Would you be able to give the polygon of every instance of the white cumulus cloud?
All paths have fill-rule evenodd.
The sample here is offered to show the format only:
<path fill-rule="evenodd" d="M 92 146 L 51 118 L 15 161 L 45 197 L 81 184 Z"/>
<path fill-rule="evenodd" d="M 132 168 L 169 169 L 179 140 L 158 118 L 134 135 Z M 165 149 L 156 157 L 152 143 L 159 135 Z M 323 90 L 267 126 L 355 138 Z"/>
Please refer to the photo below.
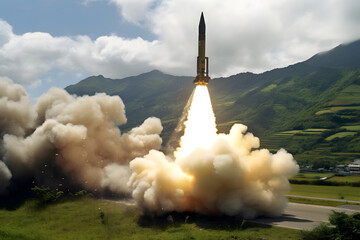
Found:
<path fill-rule="evenodd" d="M 225 1 L 207 0 L 156 0 L 133 1 L 127 0 L 102 0 L 107 4 L 115 4 L 124 20 L 148 30 L 154 34 L 155 40 L 149 41 L 140 37 L 129 39 L 116 35 L 101 36 L 94 40 L 86 36 L 70 36 L 56 37 L 47 33 L 31 32 L 19 35 L 14 33 L 11 25 L 0 19 L 0 76 L 7 76 L 22 84 L 29 85 L 36 83 L 50 70 L 55 69 L 74 74 L 91 75 L 103 74 L 107 77 L 119 78 L 141 73 L 154 69 L 178 75 L 194 75 L 197 51 L 197 32 L 200 13 L 204 11 L 207 29 L 207 55 L 210 59 L 210 77 L 226 76 L 244 71 L 260 72 L 278 67 L 283 67 L 304 60 L 321 51 L 325 51 L 339 44 L 355 40 L 360 38 L 360 18 L 356 10 L 360 8 L 360 2 L 355 0 L 312 1 L 308 0 L 295 0 L 290 2 L 283 0 L 266 1 L 256 0 L 229 0 Z M 94 0 L 82 2 L 89 4 Z"/>
<path fill-rule="evenodd" d="M 148 12 L 151 6 L 155 1 L 156 0 L 109 0 L 110 2 L 115 4 L 119 9 L 123 17 L 128 21 L 133 23 L 138 24 L 145 19 Z"/>

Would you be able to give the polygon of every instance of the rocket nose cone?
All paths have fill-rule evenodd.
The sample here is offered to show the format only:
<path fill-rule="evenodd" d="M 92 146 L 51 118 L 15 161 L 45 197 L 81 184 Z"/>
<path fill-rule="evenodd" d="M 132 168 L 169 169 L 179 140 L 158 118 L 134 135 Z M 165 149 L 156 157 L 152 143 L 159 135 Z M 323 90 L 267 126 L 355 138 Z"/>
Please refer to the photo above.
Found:
<path fill-rule="evenodd" d="M 203 12 L 201 14 L 199 25 L 199 34 L 205 34 L 205 22 Z"/>

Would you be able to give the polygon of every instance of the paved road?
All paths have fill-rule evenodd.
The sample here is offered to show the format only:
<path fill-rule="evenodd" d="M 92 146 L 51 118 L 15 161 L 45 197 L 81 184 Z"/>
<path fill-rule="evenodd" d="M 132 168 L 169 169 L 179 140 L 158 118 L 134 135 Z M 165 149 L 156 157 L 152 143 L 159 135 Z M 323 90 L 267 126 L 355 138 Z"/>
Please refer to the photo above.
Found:
<path fill-rule="evenodd" d="M 323 222 L 328 222 L 329 215 L 333 210 L 342 212 L 346 212 L 348 214 L 352 214 L 356 212 L 360 212 L 360 210 L 348 209 L 346 207 L 352 205 L 347 205 L 335 207 L 322 206 L 305 204 L 293 203 L 289 202 L 287 207 L 283 215 L 279 217 L 261 217 L 250 221 L 254 222 L 266 224 L 283 227 L 304 230 L 309 230 L 317 226 Z M 116 202 L 130 206 L 134 206 L 135 204 L 134 200 L 121 200 Z M 104 201 L 109 201 L 108 199 Z"/>
<path fill-rule="evenodd" d="M 336 199 L 326 198 L 312 197 L 306 196 L 290 195 L 284 195 L 287 197 L 306 198 L 304 199 L 316 199 L 321 200 L 334 201 L 348 203 L 359 203 L 360 205 L 360 201 L 349 200 L 341 199 Z"/>
<path fill-rule="evenodd" d="M 273 218 L 261 217 L 251 221 L 260 223 L 267 224 L 284 227 L 303 230 L 304 229 L 309 230 L 313 228 L 323 222 L 328 222 L 328 217 L 332 210 L 344 212 L 351 214 L 360 211 L 358 210 L 353 210 L 340 207 L 332 207 L 312 205 L 304 204 L 293 203 L 289 203 L 283 215 L 279 217 L 271 217 Z"/>

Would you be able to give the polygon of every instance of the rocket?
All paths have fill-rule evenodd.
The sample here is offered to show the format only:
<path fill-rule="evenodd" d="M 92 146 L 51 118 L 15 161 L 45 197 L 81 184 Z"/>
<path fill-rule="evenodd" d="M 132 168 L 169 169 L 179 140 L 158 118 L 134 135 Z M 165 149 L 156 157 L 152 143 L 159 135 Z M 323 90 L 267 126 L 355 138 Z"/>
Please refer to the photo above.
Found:
<path fill-rule="evenodd" d="M 205 22 L 204 18 L 203 13 L 201 13 L 200 22 L 199 21 L 198 46 L 197 67 L 197 75 L 194 81 L 192 82 L 198 85 L 205 86 L 209 83 L 210 78 L 208 74 L 208 57 L 205 57 Z"/>

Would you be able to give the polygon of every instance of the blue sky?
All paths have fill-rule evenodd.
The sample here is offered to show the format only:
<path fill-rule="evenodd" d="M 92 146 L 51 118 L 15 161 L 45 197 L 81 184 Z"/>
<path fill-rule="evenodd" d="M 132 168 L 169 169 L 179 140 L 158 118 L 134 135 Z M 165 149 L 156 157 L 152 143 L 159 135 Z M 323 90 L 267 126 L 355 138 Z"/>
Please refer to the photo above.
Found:
<path fill-rule="evenodd" d="M 69 0 L 2 0 L 0 3 L 0 19 L 4 20 L 11 25 L 15 34 L 20 35 L 30 32 L 45 32 L 50 34 L 55 37 L 83 35 L 89 36 L 93 40 L 104 35 L 115 34 L 127 38 L 135 38 L 139 36 L 150 41 L 154 39 L 154 35 L 145 28 L 127 21 L 123 18 L 116 6 L 104 1 L 95 1 L 86 3 L 85 1 Z M 51 87 L 65 87 L 76 82 L 89 75 L 76 75 L 55 68 L 46 72 L 40 77 L 41 81 L 41 86 L 32 87 L 25 83 L 26 91 L 33 96 L 33 101 Z"/>
<path fill-rule="evenodd" d="M 13 28 L 15 34 L 23 34 L 27 32 L 47 32 L 54 36 L 63 36 L 86 35 L 94 39 L 101 36 L 113 33 L 120 35 L 127 38 L 135 38 L 140 36 L 147 40 L 151 40 L 155 37 L 151 32 L 144 28 L 128 22 L 121 15 L 115 6 L 105 1 L 97 1 L 85 3 L 84 1 L 70 0 L 2 0 L 0 3 L 0 17 L 9 23 Z"/>
<path fill-rule="evenodd" d="M 110 78 L 121 78 L 142 73 L 156 69 L 175 75 L 195 75 L 197 48 L 197 30 L 200 13 L 204 11 L 207 30 L 206 53 L 210 60 L 210 77 L 226 76 L 248 71 L 257 73 L 289 65 L 309 58 L 319 52 L 328 50 L 340 44 L 360 39 L 360 0 L 292 0 L 290 5 L 288 0 L 228 0 L 224 1 L 212 0 L 33 0 L 0 0 L 0 77 L 6 77 L 24 86 L 34 100 L 52 86 L 65 87 L 93 75 L 103 75 Z"/>

